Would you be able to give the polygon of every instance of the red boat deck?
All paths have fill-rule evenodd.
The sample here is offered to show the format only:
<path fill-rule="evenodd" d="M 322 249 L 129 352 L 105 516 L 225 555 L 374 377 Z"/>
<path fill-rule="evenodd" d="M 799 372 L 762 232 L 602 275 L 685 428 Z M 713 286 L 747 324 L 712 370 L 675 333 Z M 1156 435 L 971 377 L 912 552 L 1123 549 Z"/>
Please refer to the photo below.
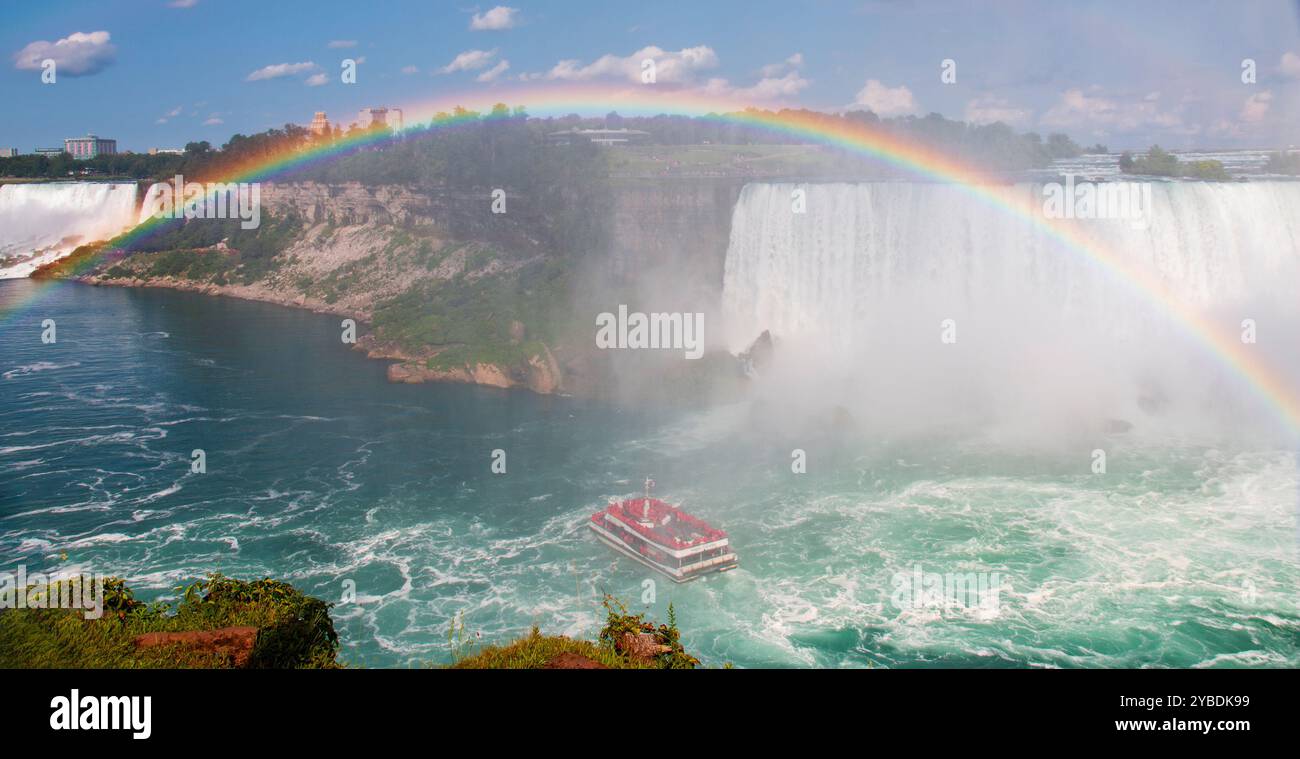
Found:
<path fill-rule="evenodd" d="M 639 497 L 612 503 L 605 511 L 593 516 L 595 520 L 603 514 L 608 514 L 631 527 L 643 537 L 666 548 L 681 549 L 728 538 L 726 532 L 716 528 L 670 504 L 656 498 Z"/>
<path fill-rule="evenodd" d="M 737 566 L 736 556 L 731 550 L 727 533 L 667 502 L 648 496 L 611 502 L 607 508 L 592 515 L 590 525 L 601 541 L 624 554 L 666 574 L 677 582 L 685 582 L 710 572 L 725 571 Z"/>

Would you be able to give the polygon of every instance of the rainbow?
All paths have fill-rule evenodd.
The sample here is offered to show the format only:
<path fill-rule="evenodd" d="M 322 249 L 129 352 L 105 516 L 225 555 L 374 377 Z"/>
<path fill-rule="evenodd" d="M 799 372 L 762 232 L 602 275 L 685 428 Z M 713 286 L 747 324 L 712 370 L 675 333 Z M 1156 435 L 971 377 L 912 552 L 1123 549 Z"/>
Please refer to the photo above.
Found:
<path fill-rule="evenodd" d="M 1110 250 L 1085 236 L 1077 226 L 1049 220 L 1023 193 L 1012 193 L 990 176 L 932 148 L 907 141 L 884 130 L 807 110 L 758 110 L 729 98 L 692 91 L 666 91 L 656 86 L 594 86 L 545 84 L 450 95 L 403 108 L 408 123 L 435 129 L 453 128 L 477 117 L 472 111 L 489 112 L 494 103 L 525 103 L 530 116 L 594 115 L 614 111 L 626 116 L 676 115 L 706 118 L 828 146 L 875 159 L 921 177 L 956 185 L 992 208 L 1041 229 L 1068 250 L 1094 262 L 1145 299 L 1157 305 L 1218 360 L 1247 382 L 1280 416 L 1293 432 L 1300 433 L 1300 395 L 1288 379 L 1268 365 L 1253 347 L 1240 341 L 1238 325 L 1217 323 L 1168 289 L 1153 272 L 1131 263 L 1118 251 Z M 266 181 L 402 135 L 368 133 L 255 159 L 209 181 L 226 183 Z M 119 246 L 129 245 L 171 220 L 149 218 L 113 242 Z M 99 262 L 92 257 L 75 265 L 72 273 L 82 273 Z M 32 295 L 10 309 L 7 318 L 39 296 Z M 458 115 L 457 106 L 472 110 L 470 115 Z"/>

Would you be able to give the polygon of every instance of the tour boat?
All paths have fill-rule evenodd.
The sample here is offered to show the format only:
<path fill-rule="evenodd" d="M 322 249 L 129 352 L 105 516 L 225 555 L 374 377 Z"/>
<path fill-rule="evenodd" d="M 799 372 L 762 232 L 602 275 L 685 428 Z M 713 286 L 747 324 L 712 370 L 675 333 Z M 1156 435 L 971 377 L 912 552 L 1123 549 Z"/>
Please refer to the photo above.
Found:
<path fill-rule="evenodd" d="M 607 508 L 591 516 L 590 527 L 600 540 L 615 550 L 664 574 L 680 584 L 710 573 L 734 569 L 738 563 L 726 533 L 668 503 L 651 496 L 654 480 L 646 479 L 644 497 L 611 501 Z"/>

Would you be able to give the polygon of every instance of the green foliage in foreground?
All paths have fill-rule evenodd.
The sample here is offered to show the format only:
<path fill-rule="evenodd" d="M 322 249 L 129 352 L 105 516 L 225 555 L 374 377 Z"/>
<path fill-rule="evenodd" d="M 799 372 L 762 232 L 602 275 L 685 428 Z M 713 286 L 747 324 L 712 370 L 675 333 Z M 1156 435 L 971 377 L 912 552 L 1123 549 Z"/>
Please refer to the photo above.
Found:
<path fill-rule="evenodd" d="M 1129 152 L 1123 153 L 1120 158 L 1119 165 L 1122 172 L 1130 174 L 1184 178 L 1217 181 L 1231 181 L 1232 177 L 1227 172 L 1222 163 L 1216 160 L 1210 160 L 1181 162 L 1177 156 L 1162 149 L 1157 145 L 1153 145 L 1144 157 L 1135 157 Z"/>
<path fill-rule="evenodd" d="M 80 609 L 8 609 L 0 612 L 0 668 L 127 669 L 158 668 L 230 668 L 229 657 L 175 646 L 137 649 L 132 640 L 145 633 L 208 630 L 239 626 L 257 627 L 260 631 L 249 666 L 259 668 L 337 668 L 338 639 L 328 612 L 332 604 L 307 596 L 289 584 L 269 579 L 241 581 L 214 574 L 183 588 L 179 603 L 141 603 L 121 579 L 107 578 L 104 588 L 104 616 L 88 621 Z M 640 614 L 630 615 L 621 601 L 605 596 L 606 623 L 597 642 L 543 635 L 535 626 L 528 636 L 508 644 L 475 649 L 474 637 L 467 634 L 463 619 L 453 620 L 447 636 L 453 659 L 452 669 L 539 669 L 562 653 L 577 654 L 614 669 L 690 669 L 700 664 L 682 648 L 674 609 L 670 604 L 668 624 L 653 625 Z M 614 645 L 624 632 L 653 634 L 657 642 L 672 649 L 648 663 L 621 654 Z M 66 582 L 91 582 L 80 577 Z"/>
<path fill-rule="evenodd" d="M 289 584 L 269 579 L 247 582 L 213 574 L 184 588 L 180 603 L 141 603 L 121 580 L 110 578 L 105 585 L 105 615 L 99 620 L 86 620 L 81 609 L 8 609 L 0 612 L 0 668 L 229 668 L 228 657 L 197 652 L 178 646 L 137 649 L 132 640 L 143 633 L 207 630 L 236 626 L 254 626 L 261 630 L 249 666 L 260 668 L 334 668 L 339 641 L 328 612 L 331 605 L 306 595 Z"/>
<path fill-rule="evenodd" d="M 555 657 L 563 653 L 577 654 L 615 669 L 691 669 L 700 665 L 699 660 L 686 653 L 682 647 L 673 606 L 669 605 L 669 623 L 656 626 L 645 620 L 643 614 L 629 614 L 625 604 L 607 593 L 602 602 L 606 612 L 606 623 L 596 643 L 572 639 L 562 636 L 544 636 L 535 625 L 528 636 L 504 646 L 489 646 L 471 655 L 465 655 L 468 642 L 463 620 L 453 620 L 447 635 L 453 658 L 452 669 L 542 669 Z M 654 634 L 657 643 L 670 647 L 670 651 L 658 655 L 653 662 L 643 661 L 621 654 L 615 644 L 626 634 Z"/>
<path fill-rule="evenodd" d="M 504 646 L 489 646 L 473 655 L 457 660 L 450 668 L 457 669 L 542 669 L 555 657 L 563 653 L 570 653 L 580 655 L 614 669 L 652 669 L 650 665 L 631 660 L 616 652 L 610 647 L 562 636 L 543 636 L 535 626 L 528 636 Z"/>
<path fill-rule="evenodd" d="M 670 602 L 668 609 L 669 620 L 667 624 L 655 625 L 645 620 L 642 614 L 633 615 L 628 613 L 626 606 L 620 601 L 607 593 L 602 601 L 607 617 L 605 626 L 601 631 L 599 637 L 603 645 L 611 649 L 624 634 L 652 634 L 659 645 L 666 646 L 671 650 L 657 655 L 656 660 L 659 669 L 692 669 L 700 665 L 699 660 L 686 653 L 680 641 L 680 632 L 677 626 L 675 610 Z"/>

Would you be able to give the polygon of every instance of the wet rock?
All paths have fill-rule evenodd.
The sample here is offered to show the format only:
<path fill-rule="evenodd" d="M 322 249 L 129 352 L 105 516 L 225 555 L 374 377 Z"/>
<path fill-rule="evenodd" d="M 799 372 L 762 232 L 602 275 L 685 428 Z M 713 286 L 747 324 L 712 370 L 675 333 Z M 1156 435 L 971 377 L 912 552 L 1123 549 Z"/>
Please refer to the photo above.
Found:
<path fill-rule="evenodd" d="M 740 355 L 741 359 L 747 362 L 748 366 L 755 372 L 760 372 L 771 364 L 775 350 L 774 341 L 769 331 L 765 329 L 754 341 L 747 350 Z"/>

